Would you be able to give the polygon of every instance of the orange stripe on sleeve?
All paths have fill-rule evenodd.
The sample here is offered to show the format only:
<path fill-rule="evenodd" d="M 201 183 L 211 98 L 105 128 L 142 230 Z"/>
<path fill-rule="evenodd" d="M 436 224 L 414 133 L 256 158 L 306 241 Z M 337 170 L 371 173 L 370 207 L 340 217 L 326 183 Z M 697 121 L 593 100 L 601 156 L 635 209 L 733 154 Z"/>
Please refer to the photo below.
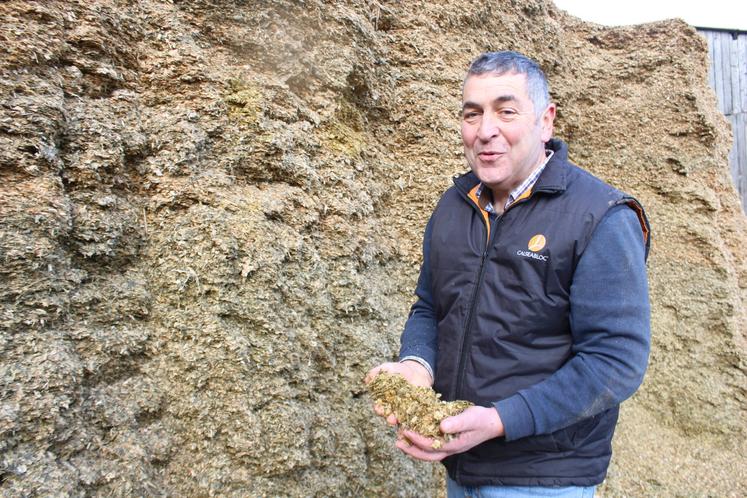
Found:
<path fill-rule="evenodd" d="M 632 208 L 638 217 L 641 227 L 643 234 L 644 243 L 648 243 L 649 233 L 645 220 L 643 211 L 639 204 L 633 201 L 625 203 L 631 208 Z"/>

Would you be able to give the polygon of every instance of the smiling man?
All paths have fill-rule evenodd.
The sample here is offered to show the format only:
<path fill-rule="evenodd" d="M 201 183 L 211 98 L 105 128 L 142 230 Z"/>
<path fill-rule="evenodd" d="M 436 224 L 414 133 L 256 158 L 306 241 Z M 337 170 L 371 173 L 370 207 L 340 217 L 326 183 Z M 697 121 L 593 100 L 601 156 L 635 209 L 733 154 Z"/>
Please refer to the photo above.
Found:
<path fill-rule="evenodd" d="M 611 456 L 611 443 L 620 403 L 636 391 L 645 373 L 650 343 L 648 290 L 645 265 L 649 244 L 649 225 L 640 203 L 569 162 L 565 143 L 552 137 L 556 106 L 551 104 L 545 76 L 535 61 L 514 52 L 484 53 L 472 63 L 463 86 L 462 129 L 465 157 L 471 171 L 456 178 L 453 186 L 442 196 L 426 227 L 423 246 L 423 260 L 414 303 L 401 338 L 400 362 L 380 364 L 368 373 L 368 381 L 381 370 L 401 373 L 413 384 L 433 387 L 446 400 L 467 399 L 476 405 L 441 422 L 441 430 L 455 437 L 435 450 L 431 440 L 411 431 L 401 430 L 396 446 L 415 459 L 443 462 L 448 472 L 448 496 L 515 497 L 545 496 L 588 497 L 605 477 Z M 388 416 L 388 423 L 397 424 L 395 415 Z"/>
<path fill-rule="evenodd" d="M 547 98 L 542 98 L 535 107 L 527 92 L 527 75 L 518 73 L 497 75 L 493 73 L 474 74 L 465 81 L 463 91 L 463 107 L 462 134 L 466 159 L 476 177 L 493 193 L 495 204 L 500 207 L 505 204 L 511 192 L 540 168 L 546 159 L 545 144 L 552 135 L 555 112 L 555 105 L 549 103 Z"/>

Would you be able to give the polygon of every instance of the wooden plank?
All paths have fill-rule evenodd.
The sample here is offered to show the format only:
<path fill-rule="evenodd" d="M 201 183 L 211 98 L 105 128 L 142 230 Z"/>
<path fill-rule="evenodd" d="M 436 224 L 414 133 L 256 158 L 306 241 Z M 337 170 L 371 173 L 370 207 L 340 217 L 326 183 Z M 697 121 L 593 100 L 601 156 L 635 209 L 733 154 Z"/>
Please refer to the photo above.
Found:
<path fill-rule="evenodd" d="M 724 114 L 724 97 L 723 99 L 724 90 L 722 74 L 722 46 L 720 42 L 719 32 L 711 32 L 714 52 L 713 57 L 714 77 L 715 83 L 713 88 L 716 94 L 719 110 Z"/>
<path fill-rule="evenodd" d="M 747 213 L 747 112 L 737 113 L 737 156 L 736 160 L 738 173 L 736 178 L 738 191 L 741 199 L 744 212 Z"/>
<path fill-rule="evenodd" d="M 721 68 L 723 84 L 723 112 L 725 115 L 729 115 L 733 113 L 732 99 L 731 82 L 730 71 L 731 66 L 730 62 L 731 48 L 731 35 L 728 33 L 719 33 L 719 37 L 721 42 L 722 68 Z"/>
<path fill-rule="evenodd" d="M 738 113 L 728 118 L 732 126 L 733 138 L 734 140 L 732 149 L 729 154 L 731 175 L 736 189 L 740 197 L 743 209 L 747 212 L 747 113 Z"/>
<path fill-rule="evenodd" d="M 738 114 L 733 114 L 726 117 L 731 126 L 732 136 L 732 142 L 730 151 L 728 157 L 730 168 L 730 172 L 736 187 L 739 188 L 740 182 L 740 173 L 738 158 L 739 129 L 738 122 Z"/>
<path fill-rule="evenodd" d="M 732 114 L 736 114 L 742 111 L 741 106 L 741 90 L 739 70 L 739 39 L 732 36 L 730 39 L 729 72 L 731 91 Z"/>
<path fill-rule="evenodd" d="M 740 87 L 740 112 L 747 112 L 747 33 L 741 33 L 738 38 L 738 68 Z"/>
<path fill-rule="evenodd" d="M 713 39 L 712 32 L 708 31 L 701 31 L 701 34 L 705 37 L 707 41 L 708 51 L 708 78 L 709 86 L 713 89 L 715 89 L 714 62 L 714 43 Z"/>

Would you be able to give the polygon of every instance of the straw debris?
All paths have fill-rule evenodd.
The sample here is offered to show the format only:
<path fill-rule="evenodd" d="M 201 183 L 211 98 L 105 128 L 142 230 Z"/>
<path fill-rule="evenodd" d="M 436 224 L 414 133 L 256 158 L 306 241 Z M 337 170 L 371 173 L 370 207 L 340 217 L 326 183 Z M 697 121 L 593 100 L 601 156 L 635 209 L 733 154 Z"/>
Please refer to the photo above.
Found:
<path fill-rule="evenodd" d="M 550 77 L 553 100 L 560 104 L 555 136 L 568 140 L 573 160 L 643 201 L 656 231 L 650 260 L 653 350 L 644 388 L 624 407 L 604 496 L 747 496 L 742 460 L 747 452 L 745 305 L 747 225 L 727 168 L 730 132 L 707 83 L 706 41 L 681 20 L 618 29 L 586 24 L 567 16 L 547 0 L 409 2 L 225 1 L 0 0 L 0 496 L 210 496 L 357 497 L 437 495 L 443 476 L 440 466 L 428 467 L 398 452 L 383 424 L 371 424 L 370 400 L 361 395 L 360 379 L 369 365 L 395 357 L 420 267 L 423 228 L 441 193 L 467 168 L 459 135 L 460 86 L 469 61 L 483 50 L 509 47 L 537 58 Z M 426 418 L 444 417 L 426 409 L 399 417 L 423 434 Z M 517 285 L 508 274 L 500 285 Z"/>
<path fill-rule="evenodd" d="M 432 446 L 436 449 L 440 448 L 444 442 L 449 440 L 450 435 L 443 433 L 440 429 L 440 422 L 450 416 L 457 415 L 474 404 L 468 401 L 456 401 L 448 402 L 440 400 L 441 395 L 430 388 L 410 384 L 402 375 L 381 372 L 369 383 L 368 387 L 375 402 L 383 408 L 386 416 L 394 413 L 402 427 L 417 432 L 422 435 L 434 439 Z"/>

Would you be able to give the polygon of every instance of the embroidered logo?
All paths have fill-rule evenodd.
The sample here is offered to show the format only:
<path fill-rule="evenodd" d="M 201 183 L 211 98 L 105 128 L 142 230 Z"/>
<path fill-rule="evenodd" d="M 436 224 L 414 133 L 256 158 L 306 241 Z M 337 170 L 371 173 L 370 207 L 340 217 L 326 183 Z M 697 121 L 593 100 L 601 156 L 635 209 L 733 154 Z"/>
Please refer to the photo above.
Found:
<path fill-rule="evenodd" d="M 517 250 L 516 254 L 519 256 L 525 257 L 545 262 L 548 260 L 548 256 L 537 253 L 544 248 L 546 244 L 546 240 L 545 236 L 541 234 L 537 234 L 530 239 L 527 246 L 528 251 L 521 250 Z"/>
<path fill-rule="evenodd" d="M 528 245 L 528 249 L 533 252 L 537 252 L 541 250 L 545 247 L 546 241 L 545 236 L 541 234 L 537 234 L 530 239 Z"/>

